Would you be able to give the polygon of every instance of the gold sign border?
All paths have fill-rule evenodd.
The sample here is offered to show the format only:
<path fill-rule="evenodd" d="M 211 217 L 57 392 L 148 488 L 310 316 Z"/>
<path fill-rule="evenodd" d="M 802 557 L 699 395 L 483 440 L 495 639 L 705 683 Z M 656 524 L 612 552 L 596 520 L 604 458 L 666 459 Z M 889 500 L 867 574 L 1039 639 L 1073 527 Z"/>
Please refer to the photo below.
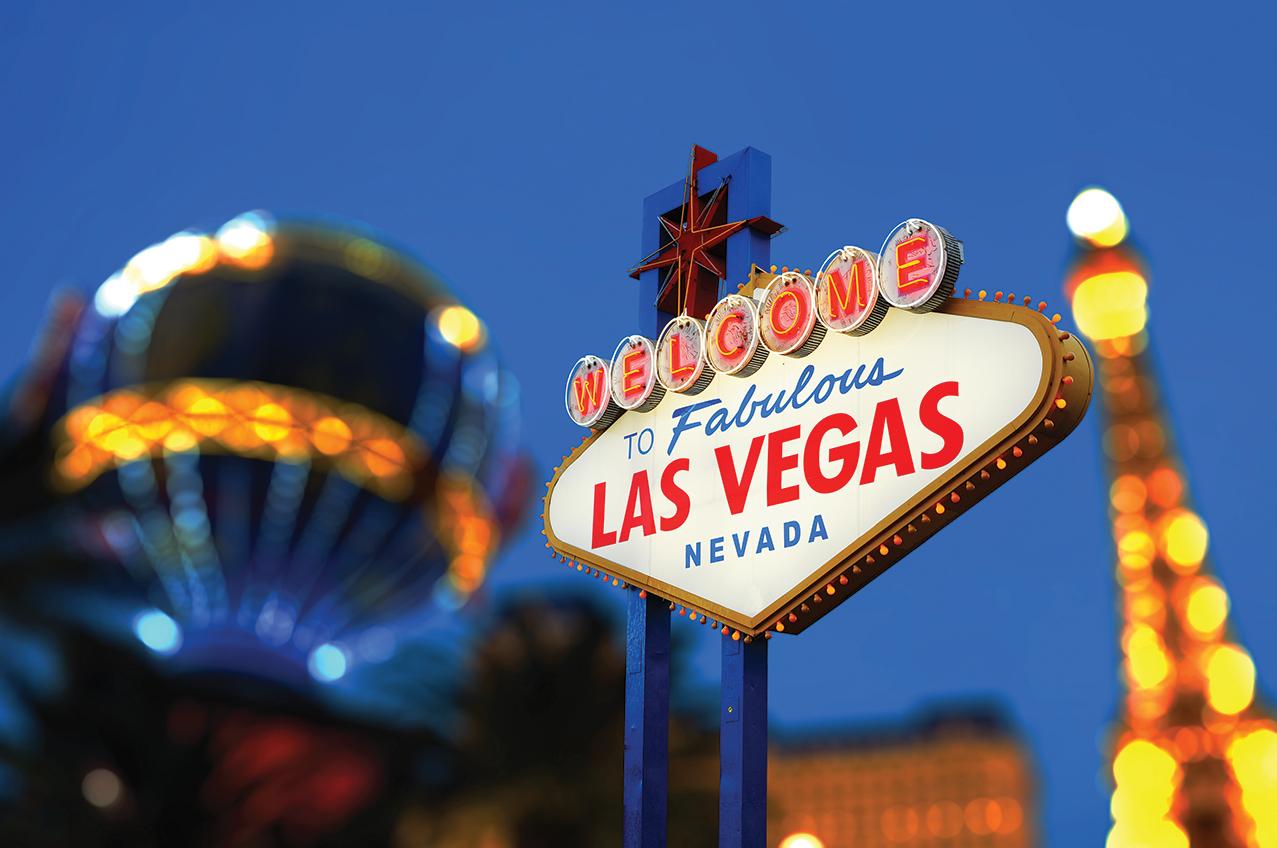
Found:
<path fill-rule="evenodd" d="M 1026 306 L 977 300 L 951 299 L 936 311 L 954 315 L 1020 324 L 1030 330 L 1038 341 L 1042 358 L 1042 375 L 1033 399 L 1013 421 L 842 551 L 810 573 L 799 585 L 755 616 L 747 617 L 686 591 L 559 540 L 550 524 L 548 506 L 560 476 L 604 431 L 594 431 L 564 459 L 548 483 L 543 518 L 547 546 L 577 568 L 621 580 L 716 621 L 748 638 L 768 631 L 798 633 L 859 590 L 957 517 L 1066 437 L 1083 418 L 1092 394 L 1093 370 L 1089 354 L 1076 338 L 1059 330 L 1044 315 Z M 766 283 L 756 277 L 754 285 Z"/>

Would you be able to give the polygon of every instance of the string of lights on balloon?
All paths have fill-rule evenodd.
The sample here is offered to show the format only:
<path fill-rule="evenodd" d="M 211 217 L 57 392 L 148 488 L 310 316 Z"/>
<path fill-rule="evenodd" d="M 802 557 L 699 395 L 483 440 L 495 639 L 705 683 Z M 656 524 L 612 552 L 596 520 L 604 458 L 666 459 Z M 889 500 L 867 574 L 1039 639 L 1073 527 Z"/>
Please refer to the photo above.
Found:
<path fill-rule="evenodd" d="M 781 611 L 762 632 L 766 640 L 800 626 L 804 628 L 825 614 L 837 600 L 854 593 L 909 552 L 936 529 L 966 511 L 1007 478 L 1017 473 L 1070 432 L 1084 414 L 1089 398 L 1088 360 L 1084 348 L 1066 331 L 1057 329 L 1062 316 L 1057 312 L 1049 318 L 1059 344 L 1059 363 L 1064 372 L 1052 405 L 1015 444 L 1011 444 L 991 462 L 956 479 L 946 494 L 872 543 L 874 550 L 836 574 L 824 587 Z M 794 349 L 777 355 L 801 355 L 818 344 L 827 329 L 857 335 L 867 334 L 880 323 L 888 307 L 874 285 L 866 287 L 875 299 L 865 298 L 854 322 L 838 323 L 821 305 L 820 296 L 829 272 L 839 260 L 877 262 L 876 255 L 850 245 L 832 252 L 819 272 L 771 266 L 769 273 L 754 265 L 749 280 L 719 302 L 706 318 L 706 326 L 719 307 L 753 309 L 758 323 L 766 324 L 754 304 L 796 283 L 808 287 L 817 300 L 819 321 Z M 580 359 L 569 376 L 568 409 L 574 420 L 591 428 L 572 452 L 563 456 L 554 476 L 584 451 L 591 441 L 629 409 L 649 407 L 617 404 L 606 405 L 593 420 L 572 414 L 572 380 L 601 366 L 608 377 L 608 389 L 617 388 L 616 357 L 610 367 L 600 358 L 587 356 Z M 697 363 L 698 370 L 681 383 L 671 382 L 659 366 L 665 340 L 670 333 L 701 322 L 684 314 L 667 323 L 656 346 L 639 336 L 628 336 L 616 349 L 620 357 L 642 340 L 655 355 L 651 391 L 670 389 L 693 394 L 705 387 L 718 369 Z M 951 284 L 928 293 L 923 309 L 936 308 L 951 297 L 999 304 L 1046 314 L 1047 302 L 1011 292 L 964 289 L 960 296 L 953 289 Z M 555 550 L 549 538 L 545 543 L 550 556 L 571 569 L 625 590 L 636 590 L 645 598 L 651 590 L 632 586 L 621 577 Z M 714 628 L 726 638 L 749 643 L 755 637 L 670 598 L 669 609 L 694 622 Z M 929 226 L 958 262 L 950 265 L 953 280 L 962 255 L 960 245 L 944 229 L 913 218 L 894 231 L 909 236 Z M 762 364 L 756 360 L 776 352 L 759 343 L 764 352 L 750 350 L 733 374 L 750 373 Z M 543 497 L 543 522 L 550 497 Z"/>

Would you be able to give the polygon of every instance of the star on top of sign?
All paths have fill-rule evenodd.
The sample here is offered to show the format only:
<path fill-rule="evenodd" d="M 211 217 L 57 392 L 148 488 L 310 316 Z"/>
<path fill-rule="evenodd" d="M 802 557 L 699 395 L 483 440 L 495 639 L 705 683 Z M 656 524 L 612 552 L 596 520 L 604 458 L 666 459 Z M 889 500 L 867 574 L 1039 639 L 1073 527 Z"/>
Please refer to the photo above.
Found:
<path fill-rule="evenodd" d="M 673 315 L 686 313 L 702 318 L 719 298 L 719 283 L 726 278 L 726 240 L 749 227 L 769 237 L 782 229 L 781 225 L 764 216 L 728 222 L 726 203 L 730 177 L 724 179 L 707 196 L 702 196 L 698 183 L 698 174 L 701 169 L 717 161 L 716 153 L 694 145 L 682 205 L 658 218 L 664 231 L 661 247 L 642 259 L 629 273 L 635 278 L 645 271 L 660 269 L 664 270 L 656 305 L 658 310 Z"/>

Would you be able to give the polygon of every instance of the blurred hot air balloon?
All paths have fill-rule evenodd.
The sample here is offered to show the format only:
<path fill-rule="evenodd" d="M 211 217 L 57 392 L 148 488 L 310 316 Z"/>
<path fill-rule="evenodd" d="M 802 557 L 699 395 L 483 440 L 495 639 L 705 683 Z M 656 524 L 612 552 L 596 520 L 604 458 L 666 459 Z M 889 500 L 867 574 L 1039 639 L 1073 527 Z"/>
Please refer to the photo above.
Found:
<path fill-rule="evenodd" d="M 402 636 L 459 607 L 481 586 L 493 556 L 521 512 L 530 475 L 519 449 L 518 385 L 497 363 L 480 320 L 451 296 L 436 276 L 375 236 L 331 223 L 277 222 L 265 213 L 248 213 L 209 233 L 183 231 L 140 252 L 98 289 L 91 302 L 55 301 L 49 329 L 31 364 L 9 392 L 0 462 L 7 484 L 0 496 L 0 542 L 6 611 L 12 618 L 51 610 L 92 627 L 121 634 L 176 669 L 246 673 L 304 688 L 340 680 L 359 663 L 387 660 Z"/>

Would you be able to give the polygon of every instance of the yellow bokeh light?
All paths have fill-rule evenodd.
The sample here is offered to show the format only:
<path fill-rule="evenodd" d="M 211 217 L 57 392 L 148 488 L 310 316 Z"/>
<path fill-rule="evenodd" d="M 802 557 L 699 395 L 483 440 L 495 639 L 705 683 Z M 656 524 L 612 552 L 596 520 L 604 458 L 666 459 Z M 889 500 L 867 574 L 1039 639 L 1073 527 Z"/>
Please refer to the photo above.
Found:
<path fill-rule="evenodd" d="M 327 416 L 316 421 L 313 426 L 312 440 L 318 450 L 327 455 L 333 455 L 345 451 L 350 445 L 352 438 L 352 431 L 345 421 L 335 416 Z"/>
<path fill-rule="evenodd" d="M 1134 739 L 1121 747 L 1113 761 L 1113 774 L 1115 782 L 1118 786 L 1128 787 L 1140 794 L 1152 797 L 1171 796 L 1176 788 L 1179 767 L 1173 756 L 1165 749 L 1148 740 Z"/>
<path fill-rule="evenodd" d="M 1122 534 L 1118 540 L 1118 549 L 1119 561 L 1124 568 L 1135 570 L 1147 568 L 1151 563 L 1155 553 L 1155 548 L 1153 540 L 1149 533 L 1138 529 Z"/>
<path fill-rule="evenodd" d="M 1242 804 L 1254 822 L 1254 844 L 1261 845 L 1277 844 L 1273 841 L 1277 836 L 1277 732 L 1271 727 L 1263 727 L 1233 739 L 1227 750 L 1227 757 L 1242 792 Z"/>
<path fill-rule="evenodd" d="M 1106 841 L 1106 848 L 1189 848 L 1189 841 L 1185 832 L 1179 824 L 1167 818 L 1153 818 L 1123 819 L 1116 822 Z"/>
<path fill-rule="evenodd" d="M 439 310 L 436 317 L 436 323 L 440 334 L 447 343 L 463 351 L 470 351 L 478 348 L 483 343 L 484 333 L 482 324 L 475 314 L 463 306 L 451 305 Z"/>
<path fill-rule="evenodd" d="M 196 448 L 198 444 L 196 436 L 189 430 L 183 427 L 174 429 L 164 437 L 163 444 L 165 450 L 172 453 L 182 453 L 190 451 Z"/>
<path fill-rule="evenodd" d="M 1224 715 L 1236 715 L 1248 707 L 1254 699 L 1255 667 L 1247 652 L 1235 645 L 1227 644 L 1217 647 L 1205 656 L 1205 671 L 1207 679 L 1207 699 L 1212 709 Z"/>
<path fill-rule="evenodd" d="M 1208 543 L 1208 532 L 1206 526 L 1197 515 L 1187 510 L 1177 510 L 1166 517 L 1162 522 L 1159 539 L 1162 551 L 1168 562 L 1177 572 L 1186 573 L 1197 569 L 1205 556 Z"/>
<path fill-rule="evenodd" d="M 1120 204 L 1112 194 L 1100 188 L 1088 188 L 1079 193 L 1071 203 L 1067 212 L 1066 219 L 1069 229 L 1075 236 L 1097 247 L 1111 247 L 1123 241 L 1128 231 L 1128 221 Z"/>
<path fill-rule="evenodd" d="M 217 247 L 222 257 L 231 263 L 249 269 L 255 269 L 263 267 L 269 263 L 275 252 L 268 219 L 260 213 L 248 213 L 229 220 L 216 234 Z"/>
<path fill-rule="evenodd" d="M 98 476 L 122 464 L 147 457 L 158 458 L 168 453 L 210 450 L 275 461 L 303 460 L 308 455 L 333 457 L 337 471 L 358 485 L 364 485 L 394 501 L 410 495 L 425 449 L 417 435 L 399 423 L 348 403 L 338 406 L 331 399 L 289 387 L 215 380 L 183 381 L 153 389 L 121 389 L 71 410 L 63 419 L 55 469 L 61 483 L 73 489 L 87 485 Z"/>
<path fill-rule="evenodd" d="M 292 417 L 283 407 L 276 403 L 264 403 L 256 408 L 252 415 L 252 427 L 257 436 L 267 442 L 279 442 L 289 434 L 292 423 Z"/>
<path fill-rule="evenodd" d="M 1154 688 L 1166 680 L 1171 670 L 1170 663 L 1160 638 L 1154 629 L 1146 625 L 1137 625 L 1132 627 L 1126 640 L 1127 666 L 1128 676 L 1133 687 L 1140 689 Z"/>
<path fill-rule="evenodd" d="M 1141 274 L 1131 270 L 1124 270 L 1097 274 L 1082 280 L 1073 293 L 1073 313 L 1079 331 L 1094 340 L 1107 340 L 1131 336 L 1143 330 L 1147 320 L 1147 282 Z"/>
<path fill-rule="evenodd" d="M 1171 468 L 1163 467 L 1150 473 L 1146 480 L 1149 497 L 1156 504 L 1164 508 L 1169 508 L 1178 503 L 1183 494 L 1183 483 L 1178 473 Z"/>
<path fill-rule="evenodd" d="M 1270 727 L 1264 727 L 1253 731 L 1237 738 L 1230 743 L 1227 754 L 1234 771 L 1244 788 L 1277 787 L 1277 731 Z"/>
<path fill-rule="evenodd" d="M 1185 617 L 1192 630 L 1203 636 L 1209 636 L 1218 632 L 1225 622 L 1229 609 L 1229 599 L 1222 587 L 1212 580 L 1204 579 L 1194 585 L 1185 604 Z"/>
<path fill-rule="evenodd" d="M 1120 513 L 1132 513 L 1141 510 L 1145 505 L 1147 494 L 1145 485 L 1139 476 L 1132 474 L 1124 474 L 1116 479 L 1111 487 L 1110 498 L 1113 508 Z"/>
<path fill-rule="evenodd" d="M 824 848 L 824 843 L 814 834 L 803 832 L 791 834 L 783 839 L 779 844 L 779 848 Z"/>

